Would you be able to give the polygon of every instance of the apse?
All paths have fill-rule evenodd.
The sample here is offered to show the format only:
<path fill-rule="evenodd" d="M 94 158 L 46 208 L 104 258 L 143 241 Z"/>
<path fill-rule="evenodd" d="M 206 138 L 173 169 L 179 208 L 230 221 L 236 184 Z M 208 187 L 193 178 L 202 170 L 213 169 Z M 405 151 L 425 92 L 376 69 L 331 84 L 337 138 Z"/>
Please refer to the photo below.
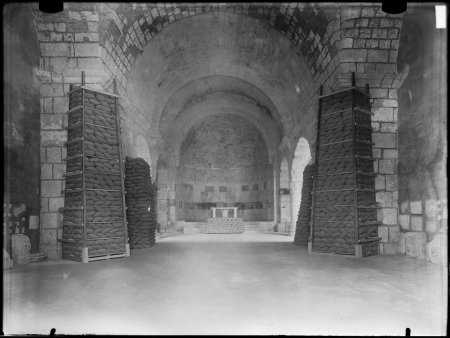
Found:
<path fill-rule="evenodd" d="M 181 146 L 180 153 L 180 164 L 178 168 L 176 191 L 178 204 L 177 209 L 177 219 L 188 221 L 205 221 L 212 216 L 211 207 L 221 206 L 238 207 L 237 215 L 245 221 L 266 221 L 273 212 L 270 190 L 271 174 L 272 170 L 268 160 L 267 146 L 262 133 L 247 119 L 239 116 L 227 114 L 217 114 L 201 120 L 189 130 Z"/>

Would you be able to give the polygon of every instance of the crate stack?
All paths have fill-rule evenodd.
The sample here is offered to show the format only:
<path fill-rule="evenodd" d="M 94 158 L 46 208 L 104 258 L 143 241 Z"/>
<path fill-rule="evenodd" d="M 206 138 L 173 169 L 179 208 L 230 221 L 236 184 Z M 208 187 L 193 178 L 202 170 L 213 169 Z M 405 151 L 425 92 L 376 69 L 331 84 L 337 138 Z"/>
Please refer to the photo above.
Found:
<path fill-rule="evenodd" d="M 303 173 L 303 180 L 301 200 L 300 207 L 297 220 L 294 240 L 294 244 L 303 246 L 307 246 L 309 241 L 310 231 L 311 213 L 312 197 L 313 185 L 313 181 L 315 166 L 312 164 L 306 166 Z"/>
<path fill-rule="evenodd" d="M 215 217 L 207 219 L 207 223 L 206 234 L 235 234 L 239 233 L 240 234 L 245 232 L 244 222 L 242 218 L 226 217 Z"/>
<path fill-rule="evenodd" d="M 84 75 L 83 84 L 69 92 L 70 99 L 68 115 L 68 133 L 65 181 L 65 204 L 63 210 L 63 234 L 62 247 L 63 259 L 85 262 L 129 256 L 129 251 L 125 209 L 124 184 L 124 178 L 121 154 L 120 123 L 117 106 L 117 95 L 92 89 L 84 86 Z"/>
<path fill-rule="evenodd" d="M 149 248 L 155 244 L 155 233 L 157 225 L 156 198 L 156 190 L 151 181 L 151 174 L 150 167 L 144 159 L 140 158 L 132 158 L 127 156 L 126 159 L 125 183 L 128 230 L 130 249 L 138 249 Z"/>
<path fill-rule="evenodd" d="M 353 86 L 348 89 L 320 96 L 320 102 L 316 151 L 315 173 L 309 251 L 313 253 L 324 253 L 353 255 L 357 258 L 377 254 L 378 247 L 377 226 L 382 223 L 377 222 L 377 209 L 375 197 L 375 179 L 376 175 L 373 171 L 372 142 L 372 136 L 370 104 L 370 96 L 366 85 L 366 92 L 356 89 L 353 72 Z"/>

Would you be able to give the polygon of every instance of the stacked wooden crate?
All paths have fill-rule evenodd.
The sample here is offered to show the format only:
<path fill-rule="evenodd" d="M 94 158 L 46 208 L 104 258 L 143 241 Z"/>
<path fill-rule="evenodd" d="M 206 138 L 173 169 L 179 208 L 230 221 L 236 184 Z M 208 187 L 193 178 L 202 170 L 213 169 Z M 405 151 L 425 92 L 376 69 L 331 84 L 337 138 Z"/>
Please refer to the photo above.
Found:
<path fill-rule="evenodd" d="M 225 234 L 238 233 L 244 233 L 245 231 L 244 223 L 242 218 L 224 217 L 215 217 L 213 218 L 207 218 L 207 224 L 206 233 L 212 234 L 227 233 Z"/>
<path fill-rule="evenodd" d="M 316 149 L 315 180 L 312 213 L 312 229 L 310 243 L 310 252 L 316 252 L 354 255 L 358 258 L 378 253 L 378 245 L 377 228 L 380 223 L 377 219 L 374 179 L 376 175 L 373 171 L 373 164 L 372 149 L 370 99 L 367 86 L 366 92 L 357 89 L 354 85 L 352 88 L 320 96 L 320 106 Z"/>
<path fill-rule="evenodd" d="M 133 158 L 126 156 L 126 170 L 125 181 L 127 216 L 130 249 L 135 249 L 150 248 L 155 242 L 155 234 L 157 223 L 156 214 L 156 190 L 151 181 L 151 176 L 150 167 L 144 159 L 140 158 Z"/>
<path fill-rule="evenodd" d="M 90 261 L 128 256 L 129 252 L 125 210 L 124 183 L 123 167 L 121 157 L 120 123 L 117 106 L 117 95 L 92 89 L 83 85 L 74 89 L 69 93 L 70 99 L 68 115 L 68 133 L 65 181 L 65 199 L 63 223 L 63 259 L 79 261 L 86 263 Z"/>
<path fill-rule="evenodd" d="M 294 240 L 294 244 L 298 245 L 307 246 L 309 241 L 310 231 L 311 213 L 313 182 L 315 166 L 312 164 L 306 166 L 303 173 L 302 193 L 301 198 L 301 202 L 297 220 Z"/>

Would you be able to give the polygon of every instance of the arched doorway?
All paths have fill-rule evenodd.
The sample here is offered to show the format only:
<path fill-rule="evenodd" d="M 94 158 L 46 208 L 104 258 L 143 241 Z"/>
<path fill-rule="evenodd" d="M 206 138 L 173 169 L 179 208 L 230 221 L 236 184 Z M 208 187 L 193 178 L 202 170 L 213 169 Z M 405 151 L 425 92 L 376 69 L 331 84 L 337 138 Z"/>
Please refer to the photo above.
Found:
<path fill-rule="evenodd" d="M 311 160 L 311 154 L 309 144 L 305 138 L 301 137 L 298 142 L 296 148 L 292 164 L 291 173 L 290 193 L 291 201 L 291 213 L 292 217 L 291 234 L 295 234 L 295 228 L 299 210 L 301 201 L 301 192 L 303 184 L 303 172 L 306 166 Z"/>
<path fill-rule="evenodd" d="M 169 188 L 168 184 L 169 180 L 169 175 L 168 166 L 166 160 L 161 153 L 158 158 L 157 164 L 157 168 L 156 179 L 155 184 L 157 188 L 157 204 L 158 214 L 157 218 L 160 225 L 161 232 L 168 232 L 169 218 L 168 220 L 169 209 L 168 192 Z"/>
<path fill-rule="evenodd" d="M 288 158 L 284 157 L 281 162 L 280 167 L 280 187 L 279 191 L 280 197 L 279 202 L 280 200 L 279 207 L 279 225 L 277 231 L 280 232 L 286 232 L 291 221 L 291 210 L 290 203 L 291 205 L 291 200 L 289 192 L 289 172 L 287 159 Z"/>

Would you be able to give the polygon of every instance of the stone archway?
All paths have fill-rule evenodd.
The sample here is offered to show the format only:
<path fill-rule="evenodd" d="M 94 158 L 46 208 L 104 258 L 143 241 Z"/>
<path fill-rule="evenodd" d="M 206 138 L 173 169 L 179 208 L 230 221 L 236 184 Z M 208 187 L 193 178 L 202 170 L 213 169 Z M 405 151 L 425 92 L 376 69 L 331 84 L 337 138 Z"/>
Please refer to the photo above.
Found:
<path fill-rule="evenodd" d="M 169 198 L 168 194 L 169 188 L 169 173 L 168 166 L 166 160 L 161 153 L 158 158 L 157 165 L 156 179 L 155 184 L 157 188 L 157 197 L 158 221 L 160 225 L 161 232 L 168 232 L 170 227 L 169 218 Z"/>
<path fill-rule="evenodd" d="M 150 152 L 147 142 L 143 136 L 141 135 L 136 136 L 135 145 L 136 156 L 143 159 L 149 164 L 150 168 L 152 168 L 152 163 L 151 159 Z M 152 176 L 156 174 L 151 172 Z"/>
<path fill-rule="evenodd" d="M 303 172 L 306 165 L 312 160 L 310 148 L 308 141 L 305 138 L 301 137 L 298 142 L 296 147 L 292 164 L 291 173 L 290 191 L 291 201 L 291 216 L 292 220 L 291 233 L 294 234 L 296 222 L 301 201 L 301 192 L 303 184 Z"/>
<path fill-rule="evenodd" d="M 287 159 L 288 158 L 284 157 L 281 162 L 280 167 L 280 183 L 279 188 L 280 186 L 279 193 L 279 225 L 277 231 L 280 232 L 285 232 L 291 221 L 291 210 L 290 203 L 291 205 L 291 200 L 289 192 L 289 172 Z"/>

